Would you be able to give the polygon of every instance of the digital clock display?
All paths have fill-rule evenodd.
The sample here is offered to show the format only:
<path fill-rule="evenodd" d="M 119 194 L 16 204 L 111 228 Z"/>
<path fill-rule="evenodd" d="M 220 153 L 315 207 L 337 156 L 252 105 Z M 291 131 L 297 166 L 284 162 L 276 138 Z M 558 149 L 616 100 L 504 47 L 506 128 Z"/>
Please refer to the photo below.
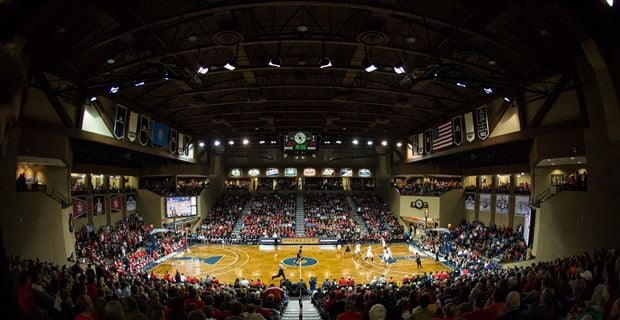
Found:
<path fill-rule="evenodd" d="M 284 152 L 288 152 L 292 153 L 297 152 L 314 152 L 318 150 L 318 136 L 314 135 L 301 131 L 297 132 L 292 132 L 284 135 L 283 138 L 282 148 Z"/>

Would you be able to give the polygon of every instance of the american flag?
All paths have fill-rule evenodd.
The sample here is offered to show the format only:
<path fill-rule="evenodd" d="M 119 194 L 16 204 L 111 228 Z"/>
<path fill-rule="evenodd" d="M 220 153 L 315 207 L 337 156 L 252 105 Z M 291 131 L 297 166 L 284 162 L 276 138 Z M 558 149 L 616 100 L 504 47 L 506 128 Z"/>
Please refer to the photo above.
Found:
<path fill-rule="evenodd" d="M 453 145 L 452 136 L 452 123 L 453 122 L 449 121 L 440 125 L 436 128 L 433 128 L 432 133 L 432 137 L 433 151 L 438 151 L 445 148 Z"/>

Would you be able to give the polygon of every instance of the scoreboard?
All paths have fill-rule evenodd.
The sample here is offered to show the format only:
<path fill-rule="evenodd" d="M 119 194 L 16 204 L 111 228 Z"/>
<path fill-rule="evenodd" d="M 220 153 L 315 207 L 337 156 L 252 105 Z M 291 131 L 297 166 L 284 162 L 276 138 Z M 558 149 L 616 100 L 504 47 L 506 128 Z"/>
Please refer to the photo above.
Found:
<path fill-rule="evenodd" d="M 301 131 L 286 134 L 283 136 L 282 147 L 283 152 L 288 153 L 313 153 L 318 150 L 319 140 L 317 136 Z"/>

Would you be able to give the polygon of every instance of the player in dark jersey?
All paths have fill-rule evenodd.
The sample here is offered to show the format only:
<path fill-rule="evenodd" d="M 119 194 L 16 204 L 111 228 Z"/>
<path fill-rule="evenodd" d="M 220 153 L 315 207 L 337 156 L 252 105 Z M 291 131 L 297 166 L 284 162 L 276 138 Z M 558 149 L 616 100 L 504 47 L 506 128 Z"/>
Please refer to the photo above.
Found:
<path fill-rule="evenodd" d="M 302 245 L 300 245 L 299 248 L 296 259 L 295 258 L 294 264 L 300 264 L 303 259 L 302 250 Z"/>

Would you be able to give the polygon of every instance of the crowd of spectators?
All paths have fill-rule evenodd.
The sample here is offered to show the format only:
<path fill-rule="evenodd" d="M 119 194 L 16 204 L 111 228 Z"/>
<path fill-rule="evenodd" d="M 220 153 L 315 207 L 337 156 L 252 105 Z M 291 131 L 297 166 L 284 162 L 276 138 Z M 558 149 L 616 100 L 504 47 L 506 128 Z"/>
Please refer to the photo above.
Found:
<path fill-rule="evenodd" d="M 273 191 L 274 189 L 274 179 L 270 178 L 266 178 L 268 179 L 259 179 L 256 188 L 257 191 Z"/>
<path fill-rule="evenodd" d="M 529 256 L 521 230 L 521 226 L 516 233 L 510 228 L 503 228 L 492 225 L 486 226 L 478 221 L 469 223 L 463 222 L 451 229 L 449 233 L 442 233 L 436 234 L 430 233 L 420 238 L 419 241 L 420 246 L 429 251 L 440 253 L 446 256 L 448 260 L 460 267 L 466 267 L 467 264 L 476 265 L 479 267 L 489 267 L 494 261 L 499 262 L 513 262 L 526 260 Z"/>
<path fill-rule="evenodd" d="M 295 220 L 296 194 L 292 193 L 287 194 L 275 193 L 269 194 L 257 195 L 250 201 L 248 213 L 244 219 L 242 228 L 239 237 L 240 241 L 248 243 L 255 243 L 262 237 L 271 237 L 275 235 L 282 238 L 290 238 L 295 237 Z"/>
<path fill-rule="evenodd" d="M 227 192 L 228 191 L 249 191 L 249 186 L 246 184 L 237 185 L 233 184 L 227 184 L 225 188 Z"/>
<path fill-rule="evenodd" d="M 231 235 L 236 221 L 241 217 L 244 206 L 249 199 L 249 194 L 245 193 L 243 194 L 233 194 L 225 195 L 220 199 L 206 215 L 203 219 L 200 227 L 195 234 L 195 238 L 201 242 L 222 243 L 230 243 L 232 240 Z"/>
<path fill-rule="evenodd" d="M 327 178 L 306 178 L 304 186 L 304 190 L 311 190 L 338 191 L 343 190 L 342 179 L 336 178 L 329 179 Z"/>
<path fill-rule="evenodd" d="M 438 196 L 450 190 L 455 189 L 459 189 L 463 187 L 461 181 L 454 179 L 431 179 L 423 182 L 419 181 L 415 181 L 409 182 L 405 184 L 396 184 L 394 185 L 401 195 L 423 195 Z"/>
<path fill-rule="evenodd" d="M 176 196 L 198 196 L 204 189 L 208 187 L 208 180 L 199 181 L 193 180 L 189 182 L 180 182 L 176 185 L 174 177 L 162 177 L 160 178 L 142 178 L 140 181 L 140 188 L 149 190 L 161 196 L 173 197 Z"/>
<path fill-rule="evenodd" d="M 349 242 L 360 240 L 360 229 L 352 215 L 352 208 L 348 205 L 345 194 L 325 193 L 306 193 L 304 196 L 304 218 L 306 237 L 334 237 Z"/>
<path fill-rule="evenodd" d="M 363 194 L 355 195 L 352 197 L 356 207 L 357 213 L 361 216 L 365 223 L 368 230 L 368 239 L 378 239 L 382 237 L 387 241 L 403 241 L 405 238 L 404 233 L 404 229 L 390 210 L 388 205 L 384 202 L 376 195 L 368 193 L 370 194 Z"/>

